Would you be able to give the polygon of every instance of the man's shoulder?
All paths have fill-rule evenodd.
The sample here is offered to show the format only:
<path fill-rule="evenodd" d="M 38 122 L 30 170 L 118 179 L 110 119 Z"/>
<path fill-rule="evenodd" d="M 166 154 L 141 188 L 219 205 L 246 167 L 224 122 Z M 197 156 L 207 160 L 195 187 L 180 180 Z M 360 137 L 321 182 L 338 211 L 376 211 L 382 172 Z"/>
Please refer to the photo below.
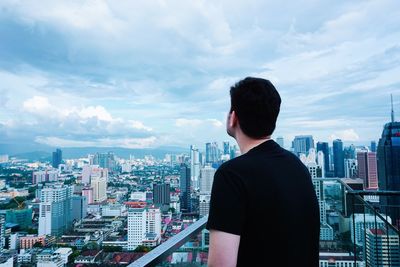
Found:
<path fill-rule="evenodd" d="M 218 171 L 222 172 L 234 169 L 244 164 L 247 160 L 247 156 L 248 155 L 244 154 L 229 160 L 221 164 L 217 170 Z"/>
<path fill-rule="evenodd" d="M 283 165 L 288 168 L 302 169 L 306 169 L 305 165 L 301 161 L 295 154 L 283 148 L 279 148 L 279 152 L 277 149 L 274 153 L 262 153 L 244 154 L 225 162 L 218 168 L 217 172 L 224 173 L 228 173 L 234 171 L 240 172 L 244 171 L 248 171 L 250 169 L 264 170 L 265 169 L 272 168 Z M 260 168 L 260 164 L 264 167 L 269 167 L 267 168 Z"/>

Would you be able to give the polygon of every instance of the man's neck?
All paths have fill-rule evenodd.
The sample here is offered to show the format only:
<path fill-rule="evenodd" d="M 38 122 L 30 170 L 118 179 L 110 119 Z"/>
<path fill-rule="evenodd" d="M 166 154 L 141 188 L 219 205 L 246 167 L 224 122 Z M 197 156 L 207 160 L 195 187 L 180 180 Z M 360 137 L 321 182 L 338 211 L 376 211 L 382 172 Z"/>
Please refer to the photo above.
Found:
<path fill-rule="evenodd" d="M 243 134 L 239 134 L 236 138 L 236 140 L 240 149 L 242 155 L 246 153 L 253 148 L 257 146 L 266 141 L 271 140 L 271 135 L 261 139 L 254 139 L 250 138 Z"/>

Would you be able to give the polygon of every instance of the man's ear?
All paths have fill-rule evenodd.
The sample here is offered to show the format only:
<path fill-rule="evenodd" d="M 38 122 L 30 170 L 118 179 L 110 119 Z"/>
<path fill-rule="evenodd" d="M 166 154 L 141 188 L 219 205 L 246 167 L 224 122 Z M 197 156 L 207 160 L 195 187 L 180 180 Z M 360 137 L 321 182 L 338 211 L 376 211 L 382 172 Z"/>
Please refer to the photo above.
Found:
<path fill-rule="evenodd" d="M 235 111 L 233 110 L 230 115 L 229 118 L 229 126 L 232 127 L 233 127 L 237 126 L 238 122 L 238 119 Z"/>

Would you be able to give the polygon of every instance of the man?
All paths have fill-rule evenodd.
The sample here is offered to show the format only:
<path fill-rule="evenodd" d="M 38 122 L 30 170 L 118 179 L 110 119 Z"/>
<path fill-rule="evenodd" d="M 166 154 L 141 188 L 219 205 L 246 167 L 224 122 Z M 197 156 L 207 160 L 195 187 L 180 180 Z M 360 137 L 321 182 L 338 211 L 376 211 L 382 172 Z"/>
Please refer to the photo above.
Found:
<path fill-rule="evenodd" d="M 265 79 L 248 77 L 239 82 L 230 89 L 231 105 L 227 120 L 227 133 L 237 140 L 242 155 L 222 164 L 215 174 L 211 196 L 209 217 L 206 228 L 210 230 L 210 240 L 208 266 L 213 267 L 248 266 L 298 266 L 311 267 L 318 266 L 320 221 L 317 197 L 308 170 L 294 154 L 282 148 L 275 142 L 271 138 L 280 109 L 281 99 L 279 94 L 271 82 Z"/>

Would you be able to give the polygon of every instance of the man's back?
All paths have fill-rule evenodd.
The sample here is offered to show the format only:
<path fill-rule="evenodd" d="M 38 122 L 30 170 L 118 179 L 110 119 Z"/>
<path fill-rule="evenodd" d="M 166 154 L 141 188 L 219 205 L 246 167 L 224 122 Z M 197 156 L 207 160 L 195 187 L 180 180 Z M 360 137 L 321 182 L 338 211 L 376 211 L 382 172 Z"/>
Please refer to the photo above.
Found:
<path fill-rule="evenodd" d="M 258 266 L 271 266 L 272 262 L 277 262 L 279 266 L 318 266 L 319 236 L 319 210 L 318 203 L 308 170 L 295 155 L 285 150 L 271 139 L 255 147 L 243 155 L 225 163 L 218 169 L 214 179 L 211 199 L 209 219 L 206 229 L 213 229 L 241 236 L 237 262 L 239 266 L 249 266 L 253 262 L 257 262 Z"/>

